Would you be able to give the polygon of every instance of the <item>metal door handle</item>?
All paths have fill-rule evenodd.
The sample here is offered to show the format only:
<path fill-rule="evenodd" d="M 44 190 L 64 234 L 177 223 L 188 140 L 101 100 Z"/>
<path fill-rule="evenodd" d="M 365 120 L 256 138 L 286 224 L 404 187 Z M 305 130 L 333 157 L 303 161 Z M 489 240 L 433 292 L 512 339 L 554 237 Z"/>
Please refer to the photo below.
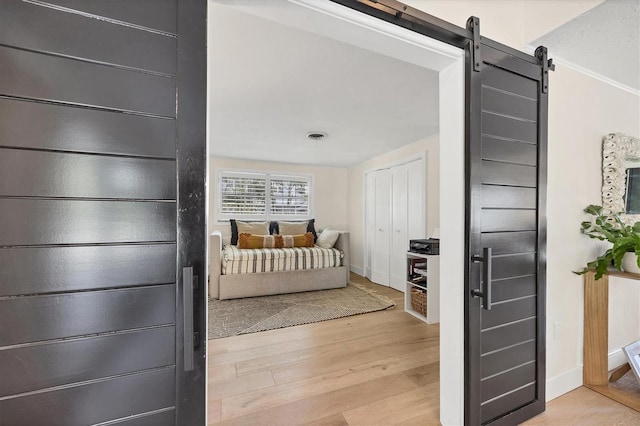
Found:
<path fill-rule="evenodd" d="M 193 274 L 193 267 L 183 267 L 182 279 L 183 287 L 183 316 L 184 356 L 184 371 L 191 371 L 194 367 L 194 330 L 193 299 L 194 279 L 198 279 Z"/>
<path fill-rule="evenodd" d="M 483 262 L 483 275 L 482 290 L 475 289 L 471 290 L 471 295 L 474 297 L 478 297 L 482 299 L 482 305 L 485 310 L 491 310 L 492 288 L 492 248 L 483 248 L 483 256 L 473 256 L 471 260 L 475 263 Z"/>

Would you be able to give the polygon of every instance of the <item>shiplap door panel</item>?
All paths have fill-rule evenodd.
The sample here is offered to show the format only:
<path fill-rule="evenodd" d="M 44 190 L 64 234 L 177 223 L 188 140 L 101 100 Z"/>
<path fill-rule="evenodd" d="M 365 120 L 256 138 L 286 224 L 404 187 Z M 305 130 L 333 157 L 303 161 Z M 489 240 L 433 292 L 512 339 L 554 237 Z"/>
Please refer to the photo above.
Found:
<path fill-rule="evenodd" d="M 0 283 L 0 425 L 151 424 L 155 425 L 204 424 L 204 353 L 201 339 L 192 372 L 185 372 L 182 266 L 194 265 L 194 274 L 204 278 L 204 189 L 206 67 L 205 38 L 206 0 L 50 0 L 43 2 L 4 0 L 0 7 Z M 186 318 L 202 331 L 202 317 Z"/>
<path fill-rule="evenodd" d="M 471 63 L 467 64 L 468 127 L 467 154 L 467 199 L 468 253 L 469 257 L 465 339 L 466 349 L 465 424 L 517 424 L 543 411 L 545 406 L 545 367 L 544 306 L 546 154 L 547 96 L 542 89 L 542 67 L 483 45 L 481 49 L 482 62 L 479 71 L 474 71 Z"/>

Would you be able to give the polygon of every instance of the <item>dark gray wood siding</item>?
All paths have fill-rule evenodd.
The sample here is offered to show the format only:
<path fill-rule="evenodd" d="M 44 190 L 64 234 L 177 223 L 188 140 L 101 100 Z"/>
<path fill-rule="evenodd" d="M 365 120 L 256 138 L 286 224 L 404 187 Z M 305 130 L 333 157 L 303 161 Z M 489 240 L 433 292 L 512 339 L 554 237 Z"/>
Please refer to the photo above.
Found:
<path fill-rule="evenodd" d="M 0 9 L 0 287 L 0 425 L 89 424 L 113 421 L 120 424 L 176 424 L 176 327 L 177 189 L 176 144 L 177 4 L 175 0 L 104 1 L 100 0 L 28 2 L 3 0 Z"/>

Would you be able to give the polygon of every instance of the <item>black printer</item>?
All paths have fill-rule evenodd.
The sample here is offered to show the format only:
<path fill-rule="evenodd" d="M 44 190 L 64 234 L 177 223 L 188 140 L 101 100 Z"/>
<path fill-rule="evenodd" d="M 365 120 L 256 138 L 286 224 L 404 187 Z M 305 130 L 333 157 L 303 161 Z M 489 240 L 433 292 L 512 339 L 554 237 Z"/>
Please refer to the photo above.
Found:
<path fill-rule="evenodd" d="M 409 251 L 415 253 L 430 255 L 439 255 L 439 239 L 420 239 L 410 240 L 410 244 Z"/>

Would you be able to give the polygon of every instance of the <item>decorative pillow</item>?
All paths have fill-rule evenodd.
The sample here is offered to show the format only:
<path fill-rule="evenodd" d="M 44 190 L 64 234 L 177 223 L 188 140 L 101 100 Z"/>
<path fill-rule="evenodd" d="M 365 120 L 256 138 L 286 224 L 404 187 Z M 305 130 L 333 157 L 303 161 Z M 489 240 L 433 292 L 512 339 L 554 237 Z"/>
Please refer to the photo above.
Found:
<path fill-rule="evenodd" d="M 278 236 L 266 235 L 258 235 L 247 233 L 240 233 L 238 239 L 238 248 L 241 249 L 271 248 L 280 248 L 283 246 L 282 237 Z"/>
<path fill-rule="evenodd" d="M 327 249 L 333 248 L 340 234 L 340 231 L 330 229 L 326 227 L 317 238 L 316 244 L 321 247 Z"/>
<path fill-rule="evenodd" d="M 283 235 L 298 235 L 307 233 L 308 222 L 290 222 L 278 221 L 278 234 Z"/>
<path fill-rule="evenodd" d="M 308 232 L 304 234 L 294 235 L 282 235 L 282 242 L 284 248 L 298 247 L 314 247 L 314 240 L 312 232 Z"/>
<path fill-rule="evenodd" d="M 315 228 L 315 219 L 310 219 L 303 221 L 281 221 L 275 222 L 275 226 L 273 230 L 272 234 L 289 235 L 294 235 L 303 234 L 307 232 L 312 232 L 314 239 L 314 243 L 318 237 Z M 283 229 L 279 229 L 281 225 L 283 225 Z"/>
<path fill-rule="evenodd" d="M 269 223 L 265 221 L 259 222 L 253 222 L 241 221 L 232 219 L 230 220 L 231 228 L 231 245 L 238 245 L 238 237 L 239 233 L 246 233 L 258 235 L 270 235 L 270 227 Z"/>

